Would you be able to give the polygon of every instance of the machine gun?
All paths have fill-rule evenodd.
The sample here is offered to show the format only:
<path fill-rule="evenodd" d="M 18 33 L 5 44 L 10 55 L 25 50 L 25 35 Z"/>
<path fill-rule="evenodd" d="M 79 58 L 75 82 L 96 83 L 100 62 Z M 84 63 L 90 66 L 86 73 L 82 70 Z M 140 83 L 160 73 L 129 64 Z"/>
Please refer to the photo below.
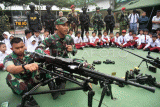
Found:
<path fill-rule="evenodd" d="M 156 73 L 156 68 L 159 68 L 160 69 L 160 60 L 159 57 L 156 58 L 154 58 L 150 56 L 150 52 L 148 52 L 148 55 L 147 58 L 145 58 L 122 48 L 119 48 L 127 52 L 132 54 L 142 59 L 141 63 L 139 64 L 138 69 L 142 63 L 142 62 L 146 62 L 146 66 L 147 66 L 147 68 L 149 68 L 149 70 Z M 149 64 L 153 65 L 153 66 L 150 66 L 148 67 L 148 62 Z M 153 67 L 154 66 L 154 67 Z"/>
<path fill-rule="evenodd" d="M 98 84 L 98 81 L 104 81 L 104 83 L 108 85 L 108 87 L 110 90 L 111 91 L 111 84 L 116 83 L 114 82 L 129 84 L 127 85 L 131 85 L 145 89 L 154 93 L 155 92 L 155 88 L 142 85 L 120 78 L 101 73 L 91 68 L 91 69 L 84 67 L 83 64 L 76 59 L 64 58 L 58 57 L 54 57 L 47 55 L 43 55 L 38 53 L 34 53 L 34 61 L 41 63 L 39 67 L 39 69 L 41 72 L 45 72 L 50 74 L 54 76 L 52 79 L 45 81 L 42 83 L 36 86 L 28 92 L 23 95 L 22 97 L 21 106 L 19 107 L 24 107 L 26 101 L 26 97 L 30 95 L 44 94 L 49 93 L 67 91 L 71 91 L 78 90 L 89 91 L 88 94 L 88 107 L 92 107 L 92 101 L 94 94 L 94 92 L 88 83 Z M 58 90 L 54 90 L 39 92 L 34 92 L 37 88 L 48 81 L 52 80 L 56 77 L 58 77 L 74 83 L 80 86 L 80 87 L 65 89 Z M 106 88 L 106 86 L 104 86 L 100 102 L 98 107 L 102 107 L 101 106 L 104 96 Z M 43 66 L 47 64 L 51 64 L 52 65 L 52 69 L 53 71 L 48 70 L 42 67 Z M 114 99 L 112 93 L 113 92 L 109 92 L 111 93 L 111 98 Z M 73 79 L 73 77 L 76 78 L 78 79 Z M 63 70 L 58 70 L 61 69 Z M 81 81 L 78 81 L 79 80 Z"/>

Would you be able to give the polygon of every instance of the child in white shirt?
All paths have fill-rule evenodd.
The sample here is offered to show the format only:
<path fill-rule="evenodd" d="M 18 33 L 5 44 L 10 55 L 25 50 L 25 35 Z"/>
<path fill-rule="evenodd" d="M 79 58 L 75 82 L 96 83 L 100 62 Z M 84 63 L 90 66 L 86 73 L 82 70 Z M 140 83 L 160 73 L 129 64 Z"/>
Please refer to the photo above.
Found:
<path fill-rule="evenodd" d="M 8 55 L 6 51 L 7 49 L 5 43 L 1 42 L 0 43 L 0 70 L 3 70 L 4 68 L 3 62 L 4 58 Z"/>
<path fill-rule="evenodd" d="M 11 53 L 12 53 L 10 41 L 10 38 L 11 34 L 10 33 L 5 31 L 4 33 L 3 31 L 3 35 L 4 39 L 3 42 L 5 43 L 7 48 L 6 52 L 10 54 Z"/>

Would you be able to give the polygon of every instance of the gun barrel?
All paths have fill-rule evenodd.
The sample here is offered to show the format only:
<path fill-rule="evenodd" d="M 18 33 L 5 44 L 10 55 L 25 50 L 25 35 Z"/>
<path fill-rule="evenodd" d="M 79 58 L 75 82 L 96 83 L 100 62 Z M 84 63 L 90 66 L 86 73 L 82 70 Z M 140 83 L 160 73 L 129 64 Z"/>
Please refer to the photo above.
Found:
<path fill-rule="evenodd" d="M 145 60 L 147 60 L 147 59 L 136 54 L 129 51 L 122 48 L 119 48 L 125 51 L 134 55 Z"/>
<path fill-rule="evenodd" d="M 88 69 L 83 67 L 82 70 L 84 70 L 86 72 L 93 74 L 92 76 L 95 75 L 95 77 L 93 77 L 94 79 L 97 75 L 98 76 L 102 78 L 108 79 L 119 82 L 124 83 L 138 87 L 143 88 L 154 93 L 155 92 L 155 88 L 147 86 L 141 85 L 137 83 L 135 83 L 131 81 L 125 81 L 124 79 L 112 76 L 102 73 L 98 72 L 97 71 Z M 97 79 L 99 79 L 98 77 Z"/>

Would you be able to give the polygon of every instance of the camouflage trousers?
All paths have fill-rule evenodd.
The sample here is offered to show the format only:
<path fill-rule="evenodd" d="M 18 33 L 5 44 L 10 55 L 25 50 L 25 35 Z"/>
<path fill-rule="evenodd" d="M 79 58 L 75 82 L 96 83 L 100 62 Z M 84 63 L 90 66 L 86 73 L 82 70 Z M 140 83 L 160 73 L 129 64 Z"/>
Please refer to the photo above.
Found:
<path fill-rule="evenodd" d="M 94 24 L 94 32 L 96 32 L 97 34 L 97 30 L 99 34 L 100 32 L 101 34 L 102 28 L 103 27 L 99 26 L 97 25 L 99 24 Z"/>
<path fill-rule="evenodd" d="M 76 33 L 78 30 L 78 26 L 72 23 L 70 25 L 70 29 L 71 29 Z"/>
<path fill-rule="evenodd" d="M 120 36 L 122 34 L 122 30 L 127 30 L 127 25 L 120 25 L 120 32 L 119 30 Z"/>
<path fill-rule="evenodd" d="M 39 80 L 41 80 L 39 71 L 36 71 L 32 72 L 32 73 L 30 78 L 26 80 L 27 79 L 22 79 L 18 77 L 18 78 L 12 74 L 10 73 L 7 75 L 6 80 L 7 83 L 10 88 L 12 89 L 13 93 L 20 95 L 22 95 L 30 90 L 36 85 L 41 81 Z M 46 78 L 49 78 L 47 79 L 51 78 L 49 74 L 46 74 Z"/>

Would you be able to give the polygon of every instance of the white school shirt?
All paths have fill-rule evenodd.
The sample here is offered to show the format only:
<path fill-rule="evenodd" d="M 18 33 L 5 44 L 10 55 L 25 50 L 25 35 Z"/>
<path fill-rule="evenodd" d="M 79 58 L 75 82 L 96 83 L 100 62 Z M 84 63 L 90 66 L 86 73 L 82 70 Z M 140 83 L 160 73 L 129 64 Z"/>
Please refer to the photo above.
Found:
<path fill-rule="evenodd" d="M 139 38 L 144 35 L 142 34 L 143 35 L 140 34 L 136 36 Z"/>
<path fill-rule="evenodd" d="M 141 43 L 149 43 L 150 41 L 150 36 L 148 35 L 146 35 L 146 41 L 145 39 L 145 35 L 144 35 L 139 38 L 138 45 L 141 45 Z"/>
<path fill-rule="evenodd" d="M 127 39 L 125 35 L 123 38 L 122 34 L 118 39 L 118 41 L 119 45 L 123 44 L 124 46 L 127 42 Z M 124 39 L 124 43 L 123 41 Z"/>
<path fill-rule="evenodd" d="M 158 37 L 157 42 L 158 40 L 157 44 L 158 42 L 157 47 L 160 47 L 160 39 Z"/>
<path fill-rule="evenodd" d="M 34 35 L 30 38 L 34 37 L 36 41 L 36 46 L 38 46 L 40 41 L 42 41 L 40 35 L 37 37 Z"/>
<path fill-rule="evenodd" d="M 90 37 L 87 38 L 85 35 L 83 38 L 83 42 L 86 43 L 90 42 Z M 89 39 L 89 40 L 88 41 L 88 39 Z"/>
<path fill-rule="evenodd" d="M 3 53 L 0 51 L 0 64 L 2 64 L 5 57 L 8 55 L 7 52 Z"/>
<path fill-rule="evenodd" d="M 102 35 L 102 36 L 103 39 L 107 38 L 110 43 L 110 39 L 109 36 L 106 36 Z"/>
<path fill-rule="evenodd" d="M 106 40 L 101 37 L 101 40 L 98 36 L 97 40 L 98 39 L 100 43 L 102 40 L 102 42 L 106 42 Z"/>
<path fill-rule="evenodd" d="M 98 37 L 97 36 L 93 37 L 94 36 L 90 37 L 90 43 L 94 43 Z"/>
<path fill-rule="evenodd" d="M 134 38 L 130 35 L 129 34 L 129 33 L 125 35 L 125 36 L 127 40 L 127 43 L 130 39 L 131 40 Z"/>
<path fill-rule="evenodd" d="M 75 37 L 74 39 L 74 43 L 77 44 L 78 43 L 82 43 L 83 42 L 81 37 L 77 38 L 79 37 Z"/>
<path fill-rule="evenodd" d="M 149 42 L 144 48 L 148 48 L 149 46 L 154 47 L 158 46 L 159 45 L 159 41 L 157 39 L 154 43 L 153 40 Z"/>
<path fill-rule="evenodd" d="M 119 36 L 118 39 L 115 35 L 114 39 L 115 37 L 115 42 L 119 43 L 118 42 L 118 40 Z"/>
<path fill-rule="evenodd" d="M 27 39 L 26 36 L 22 38 L 23 41 L 25 45 L 25 47 L 29 48 L 28 47 L 31 43 L 31 41 L 30 40 L 32 36 L 31 37 Z"/>
<path fill-rule="evenodd" d="M 130 21 L 130 23 L 137 23 L 137 18 L 138 20 L 139 16 L 136 12 L 136 14 L 134 14 L 133 13 L 129 15 L 128 18 Z"/>
<path fill-rule="evenodd" d="M 158 24 L 152 23 L 152 28 L 153 30 L 157 30 L 157 28 L 160 28 L 160 24 Z M 152 20 L 153 21 L 160 21 L 160 15 L 158 18 L 157 15 L 153 17 Z"/>

